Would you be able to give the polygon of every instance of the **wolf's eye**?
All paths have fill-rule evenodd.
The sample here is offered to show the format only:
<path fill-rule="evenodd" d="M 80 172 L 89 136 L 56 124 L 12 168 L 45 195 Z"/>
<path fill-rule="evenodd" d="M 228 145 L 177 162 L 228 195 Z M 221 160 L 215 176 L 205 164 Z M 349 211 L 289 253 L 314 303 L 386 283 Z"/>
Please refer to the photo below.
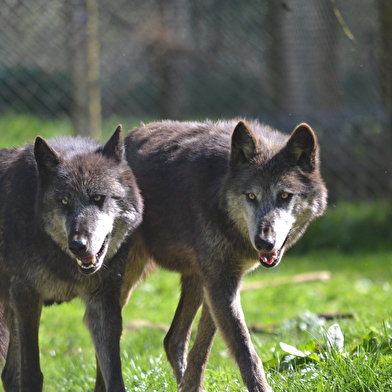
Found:
<path fill-rule="evenodd" d="M 256 198 L 255 194 L 253 193 L 247 193 L 247 195 L 248 199 L 253 200 L 257 199 Z"/>
<path fill-rule="evenodd" d="M 63 198 L 62 200 L 61 198 L 61 203 L 64 205 L 68 205 L 69 203 L 67 199 Z"/>
<path fill-rule="evenodd" d="M 105 197 L 102 195 L 93 195 L 91 199 L 93 203 L 94 203 L 99 206 L 101 206 L 103 204 Z"/>
<path fill-rule="evenodd" d="M 284 200 L 285 200 L 289 199 L 290 195 L 288 192 L 281 192 L 280 194 L 280 198 Z"/>

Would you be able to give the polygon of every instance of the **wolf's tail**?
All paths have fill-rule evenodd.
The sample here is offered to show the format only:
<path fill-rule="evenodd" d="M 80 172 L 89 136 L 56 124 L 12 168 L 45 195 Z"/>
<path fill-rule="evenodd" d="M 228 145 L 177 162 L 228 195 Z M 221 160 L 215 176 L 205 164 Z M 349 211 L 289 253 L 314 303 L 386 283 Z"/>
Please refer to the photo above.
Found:
<path fill-rule="evenodd" d="M 5 318 L 3 305 L 0 302 L 0 369 L 2 368 L 6 357 L 8 348 L 9 340 L 9 334 L 8 329 L 5 322 Z"/>

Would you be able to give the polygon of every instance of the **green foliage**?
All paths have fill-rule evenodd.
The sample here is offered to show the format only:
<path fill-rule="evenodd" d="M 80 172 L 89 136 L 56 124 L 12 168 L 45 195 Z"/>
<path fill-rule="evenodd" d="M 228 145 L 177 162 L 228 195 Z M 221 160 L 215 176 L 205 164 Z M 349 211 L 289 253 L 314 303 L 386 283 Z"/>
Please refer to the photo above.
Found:
<path fill-rule="evenodd" d="M 17 115 L 13 114 L 8 114 L 0 117 L 0 148 L 10 148 L 16 146 L 23 146 L 24 144 L 33 142 L 37 135 L 47 138 L 68 135 L 73 135 L 73 130 L 72 125 L 69 119 L 59 119 L 40 117 L 35 115 L 21 114 Z M 140 121 L 136 120 L 121 118 L 108 118 L 103 121 L 102 130 L 101 141 L 106 142 L 114 132 L 118 124 L 122 124 L 124 133 L 133 127 L 140 125 Z"/>
<path fill-rule="evenodd" d="M 301 253 L 314 249 L 333 249 L 343 253 L 365 251 L 370 252 L 386 250 L 392 250 L 392 207 L 391 203 L 382 202 L 366 203 L 352 203 L 342 202 L 334 206 L 330 206 L 324 216 L 312 222 L 304 237 L 292 250 L 296 253 Z"/>
<path fill-rule="evenodd" d="M 279 347 L 282 354 L 278 355 L 278 348 L 274 358 L 264 363 L 266 369 L 270 368 L 282 372 L 290 370 L 299 370 L 303 373 L 310 371 L 315 371 L 315 366 L 308 365 L 325 364 L 330 360 L 337 361 L 343 358 L 353 360 L 357 360 L 357 358 L 363 356 L 372 362 L 373 367 L 377 366 L 378 362 L 384 363 L 392 353 L 392 339 L 389 335 L 392 331 L 392 327 L 384 325 L 385 334 L 379 336 L 376 332 L 371 331 L 363 337 L 362 343 L 348 347 L 344 343 L 344 335 L 338 323 L 330 326 L 327 331 L 321 330 L 323 337 L 323 341 L 316 339 L 312 339 L 307 342 L 296 347 L 282 342 L 279 343 Z"/>
<path fill-rule="evenodd" d="M 44 119 L 31 115 L 20 115 L 16 116 L 11 114 L 0 117 L 0 148 L 10 148 L 16 146 L 20 146 L 33 141 L 37 135 L 47 138 L 54 136 L 59 136 L 72 134 L 72 127 L 69 121 L 54 119 Z"/>
<path fill-rule="evenodd" d="M 389 378 L 392 365 L 392 350 L 391 337 L 386 333 L 379 336 L 373 331 L 363 337 L 363 343 L 352 347 L 346 347 L 343 343 L 343 333 L 337 323 L 329 328 L 325 335 L 323 344 L 313 339 L 298 348 L 281 343 L 280 347 L 283 352 L 280 358 L 276 358 L 265 363 L 265 367 L 274 368 L 284 376 L 290 374 L 301 374 L 301 381 L 306 382 L 308 390 L 349 391 L 385 391 L 390 390 L 392 383 Z"/>

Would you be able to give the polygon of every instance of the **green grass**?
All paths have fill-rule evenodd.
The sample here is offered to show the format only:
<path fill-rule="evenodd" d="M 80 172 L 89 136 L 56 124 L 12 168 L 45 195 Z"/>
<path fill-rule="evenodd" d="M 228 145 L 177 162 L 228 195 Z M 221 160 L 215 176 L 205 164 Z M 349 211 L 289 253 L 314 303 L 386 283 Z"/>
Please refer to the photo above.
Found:
<path fill-rule="evenodd" d="M 244 285 L 249 282 L 272 283 L 296 274 L 314 271 L 330 271 L 331 280 L 277 285 L 243 292 L 241 296 L 245 315 L 257 351 L 264 362 L 268 378 L 275 391 L 296 392 L 324 391 L 343 392 L 375 392 L 392 391 L 392 353 L 390 343 L 392 332 L 392 206 L 382 202 L 370 204 L 356 204 L 340 203 L 329 208 L 325 216 L 313 223 L 302 240 L 286 255 L 278 268 L 270 270 L 260 268 L 245 278 Z M 176 391 L 176 384 L 162 347 L 162 341 L 173 316 L 179 296 L 178 275 L 158 269 L 134 293 L 124 311 L 124 331 L 121 343 L 124 379 L 129 391 Z M 82 392 L 93 389 L 95 374 L 94 352 L 90 337 L 82 321 L 84 309 L 80 301 L 76 300 L 71 303 L 44 308 L 40 330 L 41 364 L 45 379 L 44 392 L 61 391 Z M 25 116 L 0 118 L 0 147 L 19 145 L 32 140 L 38 134 L 46 137 L 71 133 L 71 125 L 65 121 L 44 120 Z M 216 338 L 206 372 L 205 387 L 207 391 L 245 392 L 244 387 L 237 369 L 218 333 Z M 341 351 L 328 348 L 325 343 L 326 330 L 334 323 L 338 323 L 344 335 L 344 345 Z M 126 130 L 136 123 L 113 119 L 105 122 L 103 141 L 121 121 Z M 316 316 L 323 313 L 350 314 L 352 318 L 338 318 L 324 322 Z M 291 356 L 283 350 L 290 346 L 307 353 L 307 357 Z M 138 320 L 144 320 L 144 328 Z"/>
<path fill-rule="evenodd" d="M 70 122 L 65 120 L 51 119 L 42 119 L 38 117 L 29 115 L 20 115 L 16 116 L 12 115 L 5 115 L 0 117 L 0 148 L 19 146 L 32 142 L 37 135 L 47 138 L 53 136 L 59 136 L 72 134 L 72 126 Z"/>
<path fill-rule="evenodd" d="M 73 131 L 72 125 L 69 119 L 54 119 L 42 118 L 31 115 L 15 115 L 9 114 L 0 116 L 0 148 L 8 148 L 16 146 L 21 146 L 27 143 L 32 143 L 37 135 L 46 138 L 57 136 L 72 135 Z M 140 125 L 140 121 L 135 119 L 113 118 L 103 120 L 101 136 L 100 138 L 102 142 L 107 141 L 115 130 L 118 124 L 122 124 L 124 132 L 135 126 Z"/>

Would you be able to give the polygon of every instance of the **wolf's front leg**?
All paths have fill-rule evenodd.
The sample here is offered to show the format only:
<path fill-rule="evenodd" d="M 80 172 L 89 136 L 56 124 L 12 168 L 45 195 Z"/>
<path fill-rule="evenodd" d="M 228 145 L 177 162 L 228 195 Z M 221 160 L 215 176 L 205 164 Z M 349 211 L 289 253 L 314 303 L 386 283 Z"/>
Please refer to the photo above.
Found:
<path fill-rule="evenodd" d="M 102 294 L 96 295 L 89 299 L 86 304 L 87 305 L 85 317 L 85 321 L 89 329 L 95 346 L 97 361 L 97 380 L 95 388 L 96 392 L 106 391 L 107 392 L 125 392 L 125 388 L 122 375 L 120 353 L 120 339 L 122 331 L 122 327 L 121 306 L 120 308 L 118 297 L 110 297 Z"/>
<path fill-rule="evenodd" d="M 19 375 L 21 361 L 20 356 L 20 345 L 19 341 L 18 332 L 15 327 L 14 317 L 12 309 L 6 306 L 5 311 L 7 315 L 6 323 L 9 333 L 9 340 L 8 349 L 6 355 L 6 361 L 1 376 L 5 392 L 6 391 L 20 391 L 20 379 L 19 381 L 20 373 Z"/>
<path fill-rule="evenodd" d="M 10 290 L 10 300 L 8 305 L 12 310 L 12 315 L 8 318 L 7 323 L 10 329 L 11 339 L 5 368 L 2 375 L 5 389 L 7 391 L 22 391 L 41 392 L 43 388 L 43 375 L 40 368 L 39 349 L 39 341 L 38 336 L 42 305 L 39 297 L 35 290 L 31 289 L 25 282 L 15 278 L 12 282 Z M 19 383 L 19 389 L 14 385 Z"/>
<path fill-rule="evenodd" d="M 262 363 L 253 346 L 248 329 L 246 325 L 239 297 L 239 278 L 227 269 L 206 279 L 206 289 L 209 306 L 215 322 L 239 367 L 243 381 L 249 392 L 273 392 L 266 379 Z"/>

